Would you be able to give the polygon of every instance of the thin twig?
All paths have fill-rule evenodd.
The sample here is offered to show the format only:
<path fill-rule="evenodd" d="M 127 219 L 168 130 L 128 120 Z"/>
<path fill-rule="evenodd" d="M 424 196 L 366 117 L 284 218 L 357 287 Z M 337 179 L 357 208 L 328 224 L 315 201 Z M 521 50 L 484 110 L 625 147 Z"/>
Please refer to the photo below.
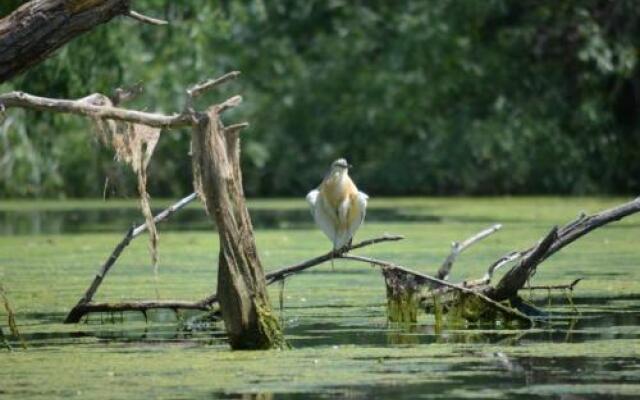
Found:
<path fill-rule="evenodd" d="M 121 88 L 116 88 L 113 94 L 110 98 L 114 106 L 116 106 L 127 101 L 134 99 L 142 93 L 144 89 L 141 81 L 135 84 L 127 87 Z"/>
<path fill-rule="evenodd" d="M 154 18 L 147 16 L 144 15 L 132 10 L 130 10 L 127 14 L 127 16 L 140 22 L 153 25 L 167 25 L 169 21 Z"/>
<path fill-rule="evenodd" d="M 442 280 L 447 280 L 455 260 L 460 253 L 475 243 L 487 237 L 501 229 L 502 225 L 500 224 L 496 224 L 482 231 L 467 239 L 461 243 L 453 242 L 451 247 L 451 252 L 442 264 L 436 275 L 436 277 Z"/>
<path fill-rule="evenodd" d="M 577 279 L 576 279 L 572 282 L 568 284 L 560 285 L 541 285 L 527 286 L 522 289 L 533 290 L 563 290 L 567 289 L 572 291 L 575 287 L 583 278 L 579 278 Z"/>
<path fill-rule="evenodd" d="M 224 128 L 224 132 L 227 133 L 234 133 L 243 129 L 247 128 L 250 124 L 247 122 L 242 122 L 244 123 L 239 123 L 231 125 L 228 126 Z"/>
<path fill-rule="evenodd" d="M 240 71 L 232 71 L 218 78 L 214 79 L 210 79 L 206 81 L 193 86 L 187 90 L 188 96 L 193 98 L 197 97 L 206 92 L 228 81 L 236 78 L 240 75 Z"/>
<path fill-rule="evenodd" d="M 217 105 L 213 106 L 214 109 L 220 114 L 227 110 L 237 106 L 242 103 L 242 96 L 238 95 L 232 97 Z"/>

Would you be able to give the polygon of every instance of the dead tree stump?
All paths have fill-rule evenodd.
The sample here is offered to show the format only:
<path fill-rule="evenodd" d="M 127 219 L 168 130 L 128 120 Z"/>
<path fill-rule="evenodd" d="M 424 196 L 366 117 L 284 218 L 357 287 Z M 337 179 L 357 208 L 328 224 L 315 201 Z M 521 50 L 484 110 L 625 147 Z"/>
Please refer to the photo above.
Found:
<path fill-rule="evenodd" d="M 225 129 L 219 119 L 218 108 L 214 106 L 207 113 L 198 116 L 199 120 L 193 131 L 193 167 L 195 174 L 195 185 L 203 198 L 207 211 L 217 224 L 220 243 L 218 273 L 217 296 L 231 347 L 235 349 L 257 349 L 282 347 L 284 343 L 282 333 L 277 319 L 272 313 L 267 291 L 264 273 L 257 252 L 250 218 L 243 193 L 239 160 L 239 141 L 237 129 Z"/>

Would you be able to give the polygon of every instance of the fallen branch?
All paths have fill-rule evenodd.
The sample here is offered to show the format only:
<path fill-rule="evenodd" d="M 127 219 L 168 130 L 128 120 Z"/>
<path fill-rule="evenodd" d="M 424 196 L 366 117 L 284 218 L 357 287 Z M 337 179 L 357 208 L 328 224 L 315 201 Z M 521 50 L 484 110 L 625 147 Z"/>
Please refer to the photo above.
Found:
<path fill-rule="evenodd" d="M 500 224 L 495 224 L 460 243 L 456 242 L 453 242 L 451 248 L 451 252 L 442 264 L 436 275 L 437 278 L 443 280 L 447 280 L 455 260 L 460 253 L 475 243 L 487 237 L 501 229 L 502 225 Z"/>
<path fill-rule="evenodd" d="M 145 311 L 151 309 L 190 309 L 208 311 L 218 302 L 217 294 L 215 293 L 199 301 L 194 302 L 182 301 L 135 301 L 119 303 L 90 303 L 90 299 L 85 302 L 80 301 L 70 312 L 64 322 L 69 323 L 77 323 L 85 315 L 89 313 L 100 312 Z M 351 250 L 357 249 L 383 242 L 403 240 L 403 236 L 391 235 L 385 235 L 381 237 L 365 240 L 351 246 L 340 249 L 337 253 L 332 251 L 312 259 L 267 273 L 265 277 L 268 285 L 281 280 L 292 274 L 297 273 L 330 260 Z M 168 213 L 168 209 L 159 214 L 156 219 L 166 212 L 165 219 L 172 213 L 183 207 L 195 198 L 195 193 L 190 195 L 173 205 L 170 209 L 180 204 L 181 206 Z M 144 229 L 145 225 L 141 225 L 132 231 L 132 237 L 135 237 L 137 230 L 141 229 L 140 234 Z M 94 283 L 98 280 L 97 287 L 105 276 L 99 277 L 100 273 L 94 278 Z M 120 253 L 118 253 L 111 264 L 115 261 Z M 92 290 L 91 297 L 96 292 Z M 93 283 L 88 292 L 94 285 Z"/>
<path fill-rule="evenodd" d="M 132 240 L 147 230 L 147 224 L 142 224 L 134 228 L 133 226 L 127 232 L 125 236 L 121 241 L 114 249 L 112 253 L 98 271 L 91 284 L 79 301 L 68 314 L 63 323 L 74 323 L 79 322 L 83 315 L 86 314 L 87 307 L 92 300 L 96 292 L 100 286 L 106 275 L 115 263 L 122 252 L 129 244 Z M 167 219 L 176 212 L 183 208 L 197 198 L 196 194 L 192 193 L 156 215 L 153 222 L 158 223 Z"/>
<path fill-rule="evenodd" d="M 575 220 L 560 228 L 555 228 L 537 245 L 523 252 L 524 256 L 522 260 L 503 276 L 495 288 L 491 288 L 485 293 L 494 300 L 501 301 L 516 296 L 518 291 L 523 287 L 538 265 L 566 246 L 590 232 L 611 222 L 616 221 L 640 211 L 640 197 L 623 204 L 590 216 L 581 215 Z"/>
<path fill-rule="evenodd" d="M 84 311 L 84 314 L 92 312 L 110 312 L 133 311 L 145 311 L 153 309 L 187 309 L 208 311 L 210 307 L 203 306 L 196 302 L 173 300 L 158 300 L 156 301 L 148 300 L 142 301 L 133 301 L 117 303 L 94 303 L 84 304 L 79 307 Z"/>

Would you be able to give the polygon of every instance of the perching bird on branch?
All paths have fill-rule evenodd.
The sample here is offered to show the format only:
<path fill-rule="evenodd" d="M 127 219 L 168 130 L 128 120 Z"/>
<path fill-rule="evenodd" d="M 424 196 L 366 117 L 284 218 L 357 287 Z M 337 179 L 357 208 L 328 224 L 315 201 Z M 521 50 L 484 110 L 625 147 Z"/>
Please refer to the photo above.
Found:
<path fill-rule="evenodd" d="M 310 205 L 312 214 L 316 223 L 325 234 L 332 242 L 334 251 L 340 249 L 350 243 L 355 233 L 364 220 L 365 216 L 368 196 L 364 193 L 359 191 L 348 174 L 349 165 L 345 159 L 341 158 L 332 163 L 329 171 L 318 188 L 308 193 L 306 199 Z"/>

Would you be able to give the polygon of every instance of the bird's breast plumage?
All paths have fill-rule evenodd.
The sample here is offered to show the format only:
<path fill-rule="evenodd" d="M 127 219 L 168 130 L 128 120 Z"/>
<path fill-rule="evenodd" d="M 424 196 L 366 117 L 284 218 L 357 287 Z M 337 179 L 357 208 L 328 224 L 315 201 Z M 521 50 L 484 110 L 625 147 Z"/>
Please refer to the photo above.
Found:
<path fill-rule="evenodd" d="M 326 201 L 331 208 L 337 210 L 344 201 L 344 200 L 353 195 L 357 195 L 357 189 L 350 177 L 346 174 L 335 176 L 331 176 L 327 178 L 322 182 L 320 190 Z"/>

